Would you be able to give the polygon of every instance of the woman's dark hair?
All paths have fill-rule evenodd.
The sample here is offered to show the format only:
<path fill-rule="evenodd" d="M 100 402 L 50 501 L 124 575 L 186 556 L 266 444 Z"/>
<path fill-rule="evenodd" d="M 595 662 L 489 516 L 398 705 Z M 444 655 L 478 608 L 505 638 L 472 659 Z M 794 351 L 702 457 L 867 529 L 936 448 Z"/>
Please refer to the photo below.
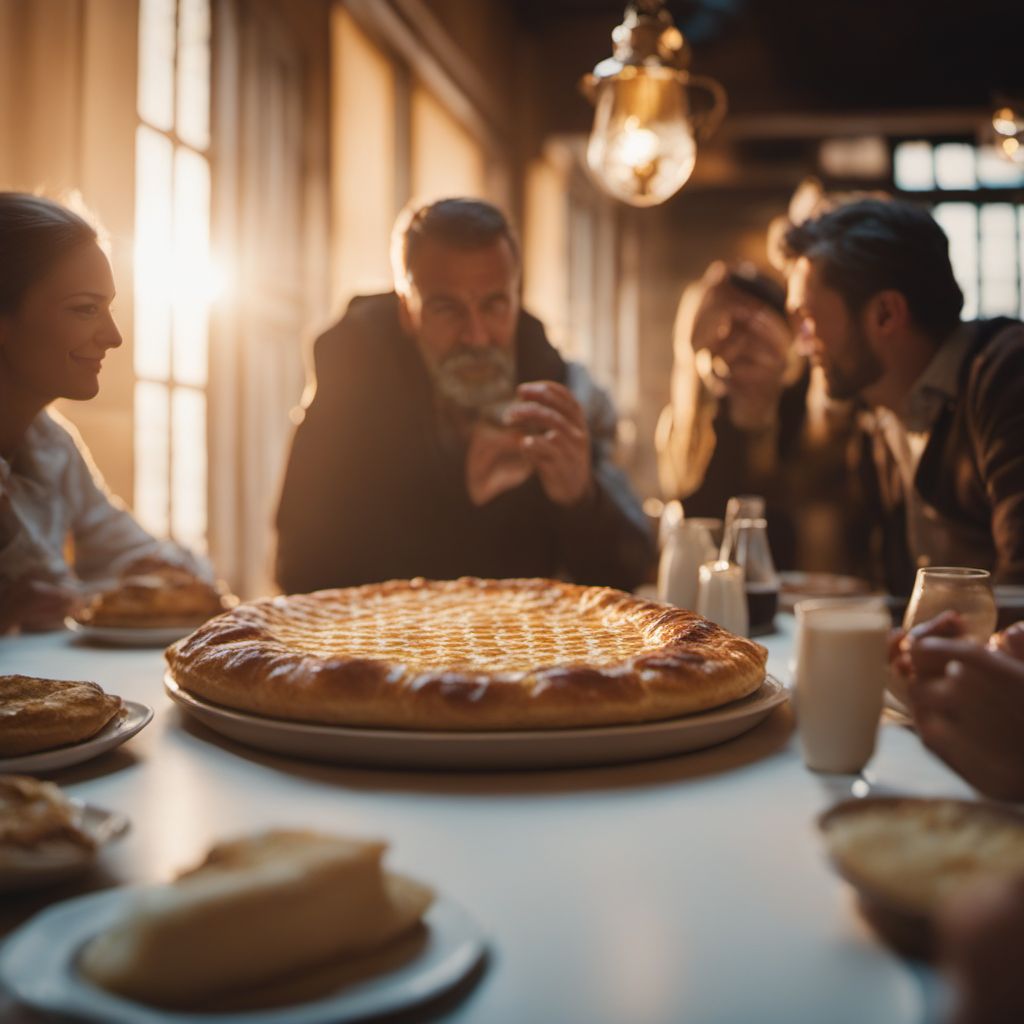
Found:
<path fill-rule="evenodd" d="M 97 240 L 97 231 L 79 215 L 50 199 L 25 193 L 0 191 L 0 314 L 10 314 L 17 310 L 30 286 L 66 254 L 80 245 Z"/>
<path fill-rule="evenodd" d="M 418 207 L 408 207 L 398 218 L 392 236 L 392 265 L 396 286 L 400 289 L 409 280 L 416 251 L 425 240 L 431 239 L 456 248 L 473 249 L 485 247 L 503 238 L 509 243 L 514 256 L 518 261 L 518 244 L 506 217 L 497 207 L 481 200 L 462 198 L 449 198 Z"/>
<path fill-rule="evenodd" d="M 749 263 L 743 263 L 729 267 L 723 280 L 731 287 L 752 297 L 771 309 L 784 319 L 788 319 L 785 289 L 778 282 Z"/>
<path fill-rule="evenodd" d="M 927 211 L 908 202 L 865 199 L 837 207 L 819 217 L 788 229 L 783 241 L 789 258 L 807 257 L 821 268 L 823 282 L 840 293 L 851 313 L 858 313 L 870 298 L 889 288 L 904 294 L 914 323 L 938 342 L 958 326 L 964 296 L 953 275 L 945 233 Z"/>

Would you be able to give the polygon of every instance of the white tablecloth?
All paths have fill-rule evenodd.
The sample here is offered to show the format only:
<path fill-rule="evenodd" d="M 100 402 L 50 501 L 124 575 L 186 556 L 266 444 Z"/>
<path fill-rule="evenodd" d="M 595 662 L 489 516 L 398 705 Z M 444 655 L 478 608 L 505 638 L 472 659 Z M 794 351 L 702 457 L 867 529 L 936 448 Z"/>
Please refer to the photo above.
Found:
<path fill-rule="evenodd" d="M 489 935 L 491 959 L 478 984 L 440 1015 L 443 1020 L 492 1024 L 678 1024 L 913 1024 L 930 1018 L 936 989 L 930 971 L 911 968 L 882 947 L 857 916 L 850 891 L 828 869 L 814 818 L 834 797 L 827 784 L 802 766 L 789 708 L 781 708 L 753 732 L 720 747 L 662 761 L 590 770 L 469 775 L 349 769 L 291 760 L 237 746 L 188 721 L 162 693 L 162 652 L 89 648 L 57 635 L 0 639 L 0 672 L 95 680 L 110 691 L 156 708 L 155 721 L 121 749 L 53 776 L 73 795 L 130 816 L 133 830 L 103 857 L 109 877 L 123 883 L 162 880 L 197 860 L 216 839 L 276 826 L 316 828 L 389 839 L 390 864 L 424 879 L 468 908 Z M 884 723 L 869 774 L 880 784 L 921 795 L 966 795 L 970 791 L 904 728 Z M 767 639 L 770 671 L 786 679 L 793 620 L 780 615 L 781 632 Z M 5 932 L 48 898 L 3 896 L 0 927 Z M 35 1019 L 0 999 L 0 1019 L 7 1022 Z"/>

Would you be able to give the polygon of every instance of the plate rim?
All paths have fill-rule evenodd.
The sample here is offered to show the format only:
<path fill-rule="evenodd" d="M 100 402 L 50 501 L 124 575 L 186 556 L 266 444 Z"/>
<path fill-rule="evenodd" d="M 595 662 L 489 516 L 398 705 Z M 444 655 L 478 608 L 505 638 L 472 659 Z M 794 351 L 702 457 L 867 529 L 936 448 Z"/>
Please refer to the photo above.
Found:
<path fill-rule="evenodd" d="M 245 1011 L 193 1012 L 148 1006 L 107 992 L 91 984 L 74 970 L 74 960 L 83 943 L 116 918 L 116 905 L 130 901 L 137 892 L 151 886 L 122 886 L 61 901 L 37 913 L 7 937 L 0 949 L 0 980 L 14 998 L 46 1013 L 73 1014 L 78 1018 L 108 1024 L 270 1024 L 286 1018 L 296 1024 L 345 1024 L 413 1008 L 445 993 L 467 978 L 488 955 L 489 942 L 475 919 L 457 902 L 439 893 L 424 915 L 425 924 L 433 926 L 444 953 L 439 960 L 431 960 L 403 980 L 400 998 L 396 991 L 344 992 L 302 1003 Z M 65 924 L 54 945 L 58 954 L 42 964 L 34 959 L 35 971 L 19 973 L 16 969 L 22 945 L 39 939 L 37 933 L 55 930 Z M 42 989 L 50 998 L 37 998 L 32 991 Z M 347 1009 L 344 1002 L 356 1003 Z"/>
<path fill-rule="evenodd" d="M 123 644 L 127 646 L 145 643 L 156 645 L 172 643 L 194 632 L 203 622 L 178 626 L 136 627 L 93 625 L 79 622 L 69 616 L 65 618 L 65 627 L 85 640 L 95 640 L 114 645 Z"/>
<path fill-rule="evenodd" d="M 85 762 L 119 746 L 137 734 L 151 722 L 154 716 L 154 709 L 148 705 L 138 701 L 122 698 L 123 707 L 138 718 L 129 722 L 127 716 L 107 723 L 98 733 L 76 743 L 8 758 L 0 758 L 0 773 L 16 772 L 51 771 Z"/>
<path fill-rule="evenodd" d="M 75 798 L 70 798 L 70 802 L 80 809 L 82 820 L 79 827 L 92 836 L 97 845 L 91 851 L 82 851 L 81 855 L 70 861 L 46 867 L 31 866 L 17 867 L 8 865 L 0 867 L 0 892 L 13 892 L 44 885 L 51 880 L 55 882 L 88 869 L 99 857 L 108 845 L 124 837 L 131 828 L 131 820 L 126 814 Z"/>
<path fill-rule="evenodd" d="M 639 723 L 536 730 L 433 731 L 371 728 L 278 719 L 220 705 L 193 694 L 182 687 L 168 668 L 163 678 L 165 692 L 171 700 L 186 710 L 197 710 L 231 720 L 243 725 L 269 728 L 298 734 L 388 742 L 406 740 L 468 745 L 482 743 L 527 744 L 542 739 L 549 741 L 595 739 L 611 736 L 618 737 L 655 735 L 684 728 L 688 725 L 710 725 L 771 711 L 789 698 L 788 688 L 773 674 L 766 673 L 757 690 L 743 698 L 718 707 L 685 715 Z M 768 684 L 772 691 L 759 697 L 759 691 Z"/>

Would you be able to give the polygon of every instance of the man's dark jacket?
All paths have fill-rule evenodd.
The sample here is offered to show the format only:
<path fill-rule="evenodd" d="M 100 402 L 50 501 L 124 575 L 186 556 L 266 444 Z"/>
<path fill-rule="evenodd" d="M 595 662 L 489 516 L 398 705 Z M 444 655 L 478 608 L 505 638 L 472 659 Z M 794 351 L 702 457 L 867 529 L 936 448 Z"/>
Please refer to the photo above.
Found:
<path fill-rule="evenodd" d="M 432 383 L 414 341 L 400 328 L 398 297 L 391 293 L 353 299 L 343 319 L 319 338 L 314 347 L 316 393 L 295 433 L 278 510 L 276 578 L 284 592 L 297 592 L 417 576 L 444 579 L 467 575 L 494 577 L 563 575 L 577 582 L 630 589 L 646 579 L 655 553 L 642 517 L 627 512 L 596 475 L 593 496 L 569 510 L 548 500 L 536 476 L 479 508 L 470 501 L 464 481 L 465 448 L 442 441 Z M 547 340 L 539 320 L 522 313 L 515 338 L 518 381 L 566 380 L 567 365 Z M 594 446 L 594 467 L 599 470 L 600 454 Z"/>
<path fill-rule="evenodd" d="M 976 567 L 992 569 L 996 583 L 1024 583 L 1024 325 L 1006 318 L 972 324 L 973 338 L 961 368 L 958 397 L 943 408 L 931 432 L 915 475 L 915 487 L 925 502 L 956 529 L 991 548 L 990 564 Z M 882 565 L 882 578 L 892 593 L 905 594 L 912 588 L 916 553 L 908 551 L 905 503 L 899 473 L 883 439 L 877 435 L 865 445 L 865 498 L 879 529 L 877 555 Z"/>

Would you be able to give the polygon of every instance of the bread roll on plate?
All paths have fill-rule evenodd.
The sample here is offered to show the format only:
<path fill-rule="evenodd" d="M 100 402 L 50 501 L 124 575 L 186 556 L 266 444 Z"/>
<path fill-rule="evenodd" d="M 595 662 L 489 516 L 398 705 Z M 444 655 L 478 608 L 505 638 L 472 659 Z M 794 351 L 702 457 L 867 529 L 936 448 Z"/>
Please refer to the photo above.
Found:
<path fill-rule="evenodd" d="M 80 971 L 95 984 L 130 999 L 159 1006 L 193 1006 L 211 998 L 286 977 L 320 965 L 374 951 L 414 927 L 432 902 L 433 891 L 418 882 L 382 871 L 381 860 L 386 844 L 307 832 L 275 831 L 214 846 L 203 863 L 170 884 L 143 890 L 126 919 L 87 943 L 79 957 Z"/>

